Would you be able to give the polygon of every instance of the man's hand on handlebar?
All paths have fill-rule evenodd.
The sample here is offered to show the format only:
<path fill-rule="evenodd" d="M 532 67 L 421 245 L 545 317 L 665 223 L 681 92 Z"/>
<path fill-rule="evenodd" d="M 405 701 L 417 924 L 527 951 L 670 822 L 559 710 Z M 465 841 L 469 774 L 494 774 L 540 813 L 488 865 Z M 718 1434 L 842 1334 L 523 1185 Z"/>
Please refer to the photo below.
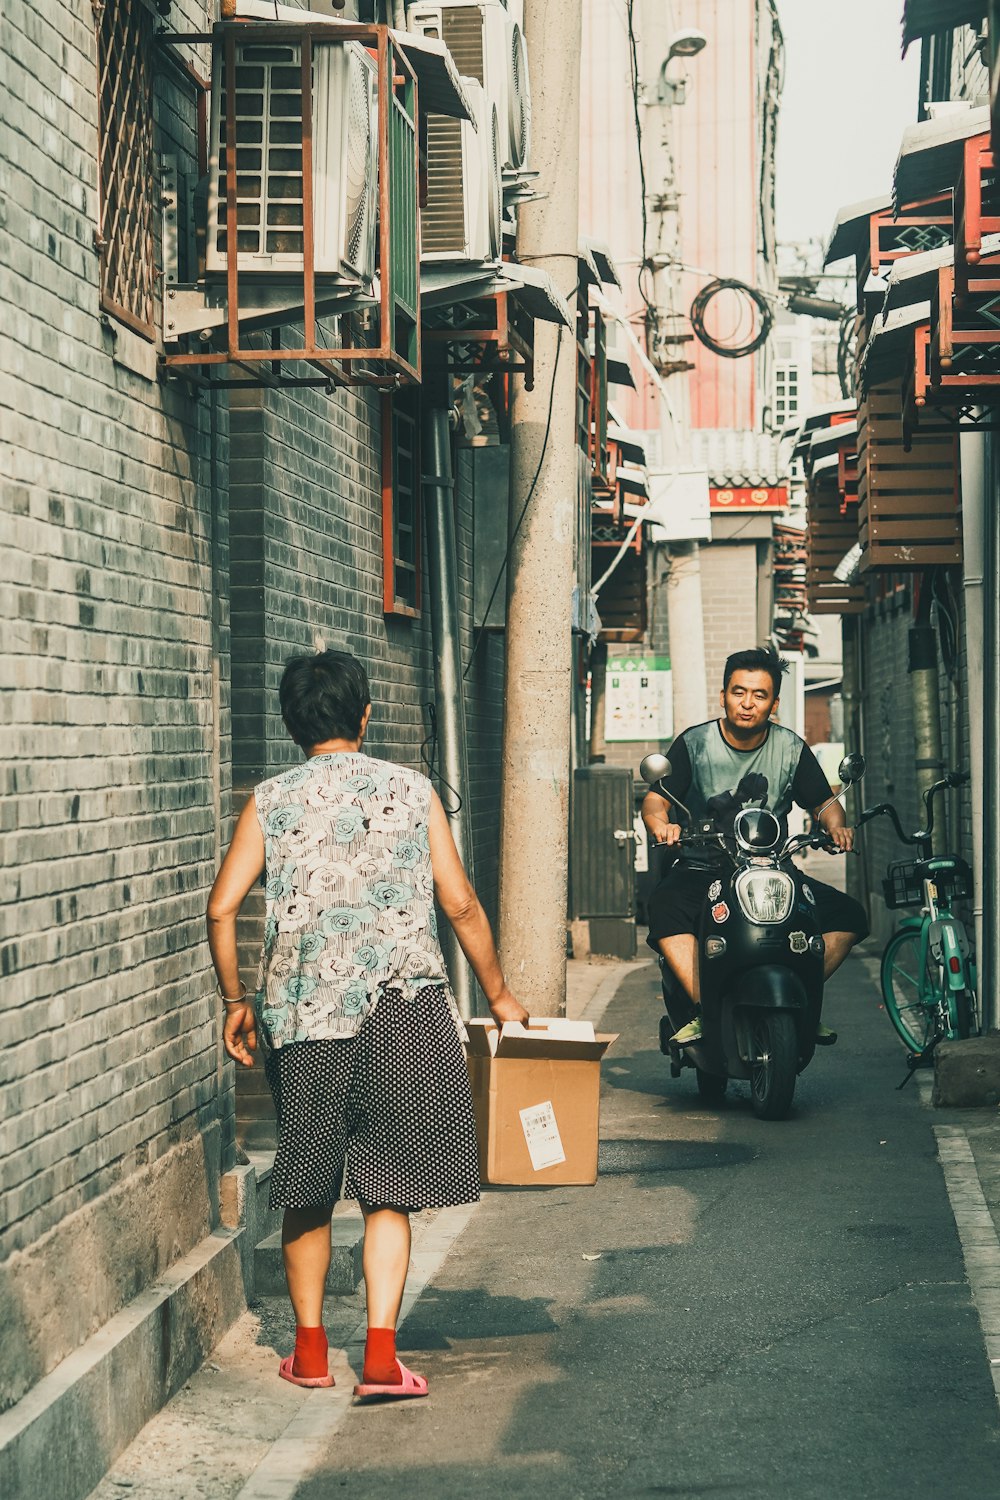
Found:
<path fill-rule="evenodd" d="M 662 836 L 659 842 L 663 845 L 668 847 L 677 845 L 681 840 L 684 830 L 681 825 L 674 823 L 669 823 L 661 830 Z"/>
<path fill-rule="evenodd" d="M 849 826 L 844 825 L 825 830 L 827 842 L 835 846 L 834 850 L 829 848 L 830 853 L 839 852 L 848 853 L 852 851 L 854 842 L 854 829 Z"/>

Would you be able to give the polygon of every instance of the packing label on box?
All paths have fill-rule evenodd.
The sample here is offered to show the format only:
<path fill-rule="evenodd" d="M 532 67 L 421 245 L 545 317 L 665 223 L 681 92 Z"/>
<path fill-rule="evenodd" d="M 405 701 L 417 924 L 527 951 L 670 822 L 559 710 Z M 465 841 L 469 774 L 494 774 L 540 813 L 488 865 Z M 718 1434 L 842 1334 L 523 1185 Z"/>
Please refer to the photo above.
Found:
<path fill-rule="evenodd" d="M 519 1111 L 522 1128 L 533 1169 L 538 1171 L 566 1162 L 566 1156 L 551 1100 Z"/>

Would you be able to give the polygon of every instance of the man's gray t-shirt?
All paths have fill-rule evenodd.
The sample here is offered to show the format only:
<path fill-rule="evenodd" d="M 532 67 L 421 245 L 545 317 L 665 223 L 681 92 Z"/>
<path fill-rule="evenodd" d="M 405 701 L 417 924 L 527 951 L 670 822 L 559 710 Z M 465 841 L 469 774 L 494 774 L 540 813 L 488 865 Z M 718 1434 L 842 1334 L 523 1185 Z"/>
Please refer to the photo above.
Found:
<path fill-rule="evenodd" d="M 689 809 L 696 823 L 712 819 L 720 832 L 731 832 L 733 819 L 740 806 L 766 807 L 780 819 L 783 841 L 787 833 L 787 815 L 793 802 L 812 811 L 833 794 L 830 785 L 808 745 L 794 731 L 771 721 L 763 743 L 747 751 L 732 746 L 724 737 L 720 720 L 712 720 L 683 731 L 668 750 L 671 774 L 653 788 L 667 799 L 679 798 Z M 715 862 L 697 855 L 682 852 L 683 859 L 699 864 Z"/>

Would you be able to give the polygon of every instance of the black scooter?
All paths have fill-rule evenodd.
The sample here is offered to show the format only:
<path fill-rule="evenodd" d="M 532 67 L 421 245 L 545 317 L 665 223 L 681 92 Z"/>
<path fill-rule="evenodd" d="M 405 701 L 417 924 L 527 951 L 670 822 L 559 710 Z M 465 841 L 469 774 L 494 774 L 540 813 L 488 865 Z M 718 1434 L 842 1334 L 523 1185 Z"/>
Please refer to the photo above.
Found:
<path fill-rule="evenodd" d="M 695 1067 L 700 1096 L 708 1103 L 720 1104 L 730 1078 L 749 1079 L 753 1111 L 762 1119 L 784 1119 L 790 1111 L 797 1076 L 812 1059 L 822 1007 L 825 946 L 809 881 L 791 861 L 791 855 L 806 848 L 837 849 L 824 831 L 794 836 L 779 851 L 780 825 L 773 812 L 748 806 L 737 813 L 729 835 L 710 822 L 697 825 L 678 797 L 663 789 L 672 807 L 685 815 L 690 828 L 681 835 L 681 846 L 724 851 L 720 871 L 709 887 L 701 917 L 698 950 L 700 1007 L 697 1011 L 661 956 L 660 967 L 665 1013 L 660 1022 L 660 1047 L 671 1060 L 671 1076 L 680 1077 L 683 1067 Z M 865 774 L 865 757 L 851 753 L 840 763 L 840 796 Z M 670 774 L 670 763 L 662 754 L 645 756 L 639 770 L 653 788 Z M 681 1046 L 670 1039 L 698 1013 L 702 1020 L 702 1039 Z"/>

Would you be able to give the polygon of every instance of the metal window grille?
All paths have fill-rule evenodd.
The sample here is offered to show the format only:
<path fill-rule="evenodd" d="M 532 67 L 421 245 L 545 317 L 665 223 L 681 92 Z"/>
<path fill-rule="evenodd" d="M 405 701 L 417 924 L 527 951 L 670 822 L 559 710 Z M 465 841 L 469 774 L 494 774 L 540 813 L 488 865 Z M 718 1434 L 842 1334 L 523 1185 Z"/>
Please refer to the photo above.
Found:
<path fill-rule="evenodd" d="M 100 221 L 97 242 L 101 258 L 101 306 L 145 336 L 152 339 L 154 267 L 152 234 L 154 183 L 152 86 L 153 17 L 143 0 L 108 0 L 97 10 L 98 64 Z"/>
<path fill-rule="evenodd" d="M 774 374 L 775 386 L 775 418 L 777 425 L 782 426 L 797 415 L 799 410 L 798 366 L 793 363 L 777 363 Z"/>

